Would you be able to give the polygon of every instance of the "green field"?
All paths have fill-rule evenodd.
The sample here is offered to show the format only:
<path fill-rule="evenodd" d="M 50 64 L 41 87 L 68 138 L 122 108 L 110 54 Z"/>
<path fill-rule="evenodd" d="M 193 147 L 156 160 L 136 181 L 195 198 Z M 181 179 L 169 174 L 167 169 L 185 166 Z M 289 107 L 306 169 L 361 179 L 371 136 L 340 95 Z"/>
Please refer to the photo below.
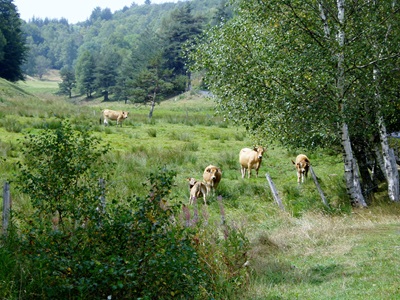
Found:
<path fill-rule="evenodd" d="M 103 172 L 112 172 L 107 198 L 122 201 L 135 196 L 143 196 L 146 192 L 142 184 L 150 174 L 164 165 L 177 172 L 171 198 L 172 203 L 188 203 L 189 195 L 187 177 L 201 178 L 204 168 L 211 163 L 222 168 L 223 176 L 217 192 L 222 196 L 227 222 L 243 228 L 252 245 L 248 254 L 249 268 L 248 285 L 242 287 L 243 292 L 238 299 L 400 299 L 400 205 L 388 202 L 384 184 L 368 209 L 354 209 L 349 205 L 343 180 L 343 167 L 341 155 L 332 151 L 323 150 L 307 153 L 320 184 L 330 205 L 329 209 L 324 206 L 311 177 L 302 185 L 298 185 L 295 170 L 291 161 L 298 153 L 306 150 L 288 151 L 276 145 L 264 145 L 267 149 L 258 178 L 242 179 L 238 159 L 240 148 L 254 146 L 256 138 L 249 136 L 244 129 L 236 126 L 215 113 L 213 101 L 193 92 L 164 101 L 155 107 L 153 118 L 148 120 L 149 107 L 119 102 L 103 103 L 100 99 L 86 100 L 76 98 L 68 99 L 54 95 L 57 89 L 57 82 L 28 81 L 14 85 L 0 79 L 0 182 L 12 181 L 16 170 L 15 164 L 21 157 L 21 140 L 27 133 L 36 133 L 56 125 L 59 121 L 67 119 L 75 126 L 86 127 L 105 143 L 109 143 L 112 149 L 107 158 L 112 164 L 112 170 L 107 169 Z M 99 124 L 100 113 L 103 108 L 128 110 L 130 115 L 121 128 L 112 124 L 106 128 Z M 13 209 L 17 211 L 30 210 L 30 203 L 12 186 Z M 285 211 L 281 211 L 274 201 L 265 176 L 267 172 L 272 178 L 285 207 Z M 210 197 L 208 208 L 211 220 L 218 220 L 220 207 L 215 197 Z M 5 280 L 0 277 L 0 288 L 6 288 Z"/>

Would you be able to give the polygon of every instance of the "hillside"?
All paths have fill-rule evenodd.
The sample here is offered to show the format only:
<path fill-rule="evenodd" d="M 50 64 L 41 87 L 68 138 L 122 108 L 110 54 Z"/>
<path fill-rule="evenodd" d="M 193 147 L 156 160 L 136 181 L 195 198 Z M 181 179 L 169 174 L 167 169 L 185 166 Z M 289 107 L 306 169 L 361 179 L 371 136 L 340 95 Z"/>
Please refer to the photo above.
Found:
<path fill-rule="evenodd" d="M 255 141 L 243 130 L 213 114 L 213 101 L 195 93 L 188 93 L 162 102 L 156 107 L 153 119 L 148 121 L 148 107 L 116 102 L 84 101 L 75 104 L 52 94 L 58 85 L 54 82 L 36 81 L 14 84 L 0 79 L 0 181 L 11 180 L 16 172 L 15 162 L 21 159 L 21 145 L 19 140 L 27 133 L 38 133 L 45 129 L 58 128 L 60 120 L 67 119 L 77 128 L 88 127 L 92 134 L 111 144 L 111 152 L 106 156 L 113 166 L 113 170 L 103 170 L 113 174 L 108 189 L 107 200 L 123 203 L 137 196 L 145 195 L 143 184 L 150 173 L 163 166 L 177 171 L 170 199 L 171 203 L 188 203 L 187 177 L 200 178 L 205 166 L 210 163 L 220 166 L 223 171 L 223 177 L 217 193 L 223 198 L 226 222 L 242 230 L 250 240 L 250 248 L 247 254 L 249 272 L 247 284 L 241 288 L 240 299 L 393 299 L 400 297 L 398 283 L 400 256 L 397 250 L 400 219 L 400 205 L 388 203 L 382 186 L 382 198 L 376 199 L 369 209 L 354 209 L 349 206 L 343 180 L 343 168 L 341 157 L 328 152 L 318 151 L 308 154 L 323 190 L 327 196 L 331 209 L 324 208 L 311 178 L 302 185 L 297 185 L 295 172 L 291 160 L 296 155 L 275 145 L 267 145 L 267 154 L 262 163 L 259 178 L 241 179 L 237 155 L 242 147 L 251 146 Z M 99 110 L 106 107 L 116 109 L 122 108 L 129 111 L 130 115 L 121 128 L 113 124 L 108 128 L 98 125 Z M 207 214 L 211 225 L 220 223 L 220 207 L 216 198 L 210 197 L 207 208 L 199 203 L 203 219 Z M 12 186 L 13 208 L 17 211 L 25 213 L 31 209 L 27 199 Z M 285 211 L 281 211 L 275 203 L 264 176 L 266 172 L 270 174 L 284 203 Z M 6 287 L 1 287 L 0 292 L 7 291 Z"/>
<path fill-rule="evenodd" d="M 145 36 L 154 33 L 159 34 L 161 38 L 165 38 L 164 30 L 172 25 L 174 21 L 171 17 L 171 13 L 180 9 L 190 3 L 191 13 L 194 18 L 201 18 L 204 24 L 213 24 L 218 17 L 224 10 L 227 16 L 231 14 L 230 9 L 224 7 L 225 0 L 192 0 L 188 1 L 180 1 L 176 3 L 170 3 L 143 5 L 132 4 L 130 8 L 126 7 L 110 15 L 104 15 L 106 9 L 93 11 L 87 21 L 69 25 L 66 20 L 33 19 L 28 22 L 24 22 L 22 28 L 26 35 L 29 48 L 31 49 L 24 67 L 25 72 L 30 75 L 35 75 L 43 69 L 60 69 L 65 66 L 73 66 L 80 54 L 85 51 L 98 52 L 106 45 L 113 49 L 124 50 L 124 55 L 137 48 Z M 41 57 L 40 63 L 36 60 Z"/>

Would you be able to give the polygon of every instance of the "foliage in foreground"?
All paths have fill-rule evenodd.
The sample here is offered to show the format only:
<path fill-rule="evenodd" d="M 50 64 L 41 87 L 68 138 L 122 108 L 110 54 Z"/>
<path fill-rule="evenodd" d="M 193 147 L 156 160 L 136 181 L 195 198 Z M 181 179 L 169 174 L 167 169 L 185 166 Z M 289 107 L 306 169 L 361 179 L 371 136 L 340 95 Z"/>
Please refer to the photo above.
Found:
<path fill-rule="evenodd" d="M 0 292 L 1 298 L 26 298 L 33 299 L 64 298 L 122 298 L 162 299 L 181 298 L 201 299 L 208 298 L 223 298 L 229 293 L 233 293 L 246 282 L 246 270 L 243 266 L 248 248 L 248 241 L 239 229 L 226 224 L 216 227 L 208 222 L 206 210 L 201 221 L 195 208 L 195 218 L 191 218 L 187 207 L 180 214 L 180 205 L 170 206 L 168 202 L 175 172 L 162 168 L 156 173 L 149 175 L 147 197 L 128 199 L 123 204 L 113 201 L 104 207 L 98 199 L 104 191 L 97 184 L 96 166 L 101 160 L 101 153 L 96 148 L 97 141 L 87 132 L 74 132 L 67 122 L 61 127 L 53 132 L 47 131 L 38 135 L 29 135 L 25 143 L 26 153 L 33 153 L 20 166 L 22 171 L 18 178 L 24 192 L 31 197 L 34 210 L 29 215 L 15 214 L 7 237 L 0 248 L 0 265 L 5 267 L 9 275 L 5 279 Z M 47 158 L 46 163 L 42 163 L 44 154 Z"/>

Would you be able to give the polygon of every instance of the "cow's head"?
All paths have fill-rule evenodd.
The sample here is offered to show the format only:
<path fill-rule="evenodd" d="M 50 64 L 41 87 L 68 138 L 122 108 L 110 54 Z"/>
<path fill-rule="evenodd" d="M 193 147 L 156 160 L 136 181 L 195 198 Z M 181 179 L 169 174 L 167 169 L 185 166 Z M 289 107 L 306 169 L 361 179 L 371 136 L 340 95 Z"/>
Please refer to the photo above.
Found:
<path fill-rule="evenodd" d="M 195 185 L 197 181 L 196 179 L 192 177 L 188 177 L 187 179 L 189 183 L 189 189 L 190 189 Z"/>
<path fill-rule="evenodd" d="M 217 179 L 217 175 L 216 174 L 218 173 L 222 173 L 221 169 L 220 169 L 216 167 L 208 167 L 207 169 L 206 167 L 206 172 L 210 174 L 210 179 L 214 181 L 215 180 Z"/>
<path fill-rule="evenodd" d="M 122 118 L 125 119 L 128 117 L 128 112 L 124 111 L 122 111 Z"/>
<path fill-rule="evenodd" d="M 303 174 L 307 173 L 310 165 L 311 164 L 307 161 L 301 161 L 296 164 L 296 167 L 299 173 Z"/>
<path fill-rule="evenodd" d="M 254 151 L 258 152 L 257 153 L 257 157 L 260 159 L 262 159 L 263 155 L 263 154 L 266 150 L 265 148 L 261 146 L 256 146 L 258 147 L 254 147 Z"/>

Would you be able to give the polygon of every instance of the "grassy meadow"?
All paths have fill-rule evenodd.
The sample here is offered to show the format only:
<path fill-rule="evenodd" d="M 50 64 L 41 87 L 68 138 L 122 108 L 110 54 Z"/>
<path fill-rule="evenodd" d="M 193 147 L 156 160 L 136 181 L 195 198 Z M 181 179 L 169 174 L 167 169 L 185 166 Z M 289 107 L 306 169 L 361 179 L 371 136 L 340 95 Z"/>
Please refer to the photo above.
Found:
<path fill-rule="evenodd" d="M 341 155 L 331 151 L 324 150 L 307 153 L 320 184 L 330 205 L 329 209 L 324 207 L 311 177 L 303 185 L 298 185 L 295 170 L 291 160 L 304 149 L 288 151 L 276 145 L 264 145 L 267 149 L 258 177 L 242 179 L 238 159 L 240 148 L 253 146 L 255 141 L 245 130 L 215 114 L 213 101 L 194 92 L 169 99 L 156 106 L 152 120 L 148 119 L 149 107 L 113 102 L 103 103 L 100 99 L 86 100 L 78 98 L 69 99 L 56 95 L 58 82 L 34 80 L 13 84 L 0 79 L 0 182 L 12 181 L 16 171 L 16 163 L 20 158 L 21 140 L 26 134 L 39 132 L 44 129 L 57 127 L 61 120 L 68 119 L 73 126 L 89 128 L 91 133 L 101 138 L 104 144 L 109 143 L 112 149 L 107 155 L 107 159 L 112 162 L 112 168 L 103 171 L 112 175 L 108 184 L 107 200 L 123 201 L 145 193 L 143 186 L 150 172 L 156 172 L 159 167 L 165 166 L 177 172 L 170 202 L 187 204 L 189 196 L 187 177 L 201 178 L 205 167 L 211 163 L 222 168 L 223 176 L 217 192 L 223 200 L 227 222 L 243 228 L 250 241 L 248 286 L 243 288 L 242 299 L 400 299 L 400 206 L 389 202 L 383 185 L 369 209 L 354 209 L 349 205 L 343 180 L 343 167 Z M 101 110 L 106 108 L 130 111 L 128 118 L 120 128 L 113 123 L 108 128 L 99 124 Z M 13 209 L 19 211 L 31 209 L 27 198 L 17 192 L 11 183 Z M 271 176 L 285 207 L 285 211 L 281 211 L 275 202 L 265 177 L 266 172 Z M 208 202 L 208 212 L 212 220 L 219 221 L 221 208 L 213 195 Z M 0 277 L 0 288 L 4 281 Z"/>

